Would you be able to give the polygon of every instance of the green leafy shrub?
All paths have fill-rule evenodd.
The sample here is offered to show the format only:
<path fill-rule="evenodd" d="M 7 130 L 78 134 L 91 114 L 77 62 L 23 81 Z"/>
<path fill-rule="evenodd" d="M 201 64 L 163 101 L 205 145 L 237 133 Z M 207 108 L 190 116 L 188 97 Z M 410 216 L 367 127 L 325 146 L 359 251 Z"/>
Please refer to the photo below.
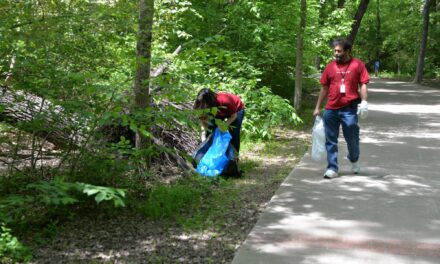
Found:
<path fill-rule="evenodd" d="M 78 182 L 86 182 L 95 185 L 103 185 L 122 186 L 126 185 L 127 177 L 124 177 L 124 173 L 129 169 L 129 164 L 127 159 L 122 159 L 117 155 L 123 155 L 121 150 L 113 148 L 112 150 L 106 149 L 102 150 L 102 153 L 90 153 L 85 151 L 83 155 L 77 160 L 81 161 L 76 164 L 75 169 L 68 176 L 69 181 Z"/>
<path fill-rule="evenodd" d="M 186 82 L 190 82 L 193 95 L 202 87 L 208 87 L 215 91 L 225 91 L 234 93 L 240 96 L 246 105 L 246 113 L 243 125 L 243 133 L 250 137 L 257 138 L 268 139 L 274 136 L 271 128 L 287 123 L 297 124 L 302 121 L 297 115 L 294 108 L 290 105 L 289 101 L 277 95 L 268 87 L 264 86 L 260 87 L 260 81 L 261 71 L 251 65 L 250 60 L 240 52 L 225 50 L 219 47 L 215 47 L 215 43 L 210 46 L 190 51 L 191 55 L 181 61 L 176 61 L 174 70 L 174 74 L 182 76 L 180 80 L 180 85 L 188 90 Z"/>
<path fill-rule="evenodd" d="M 102 202 L 103 201 L 113 201 L 113 203 L 115 207 L 124 207 L 125 205 L 124 201 L 125 195 L 125 191 L 121 189 L 108 187 L 89 185 L 91 184 L 77 183 L 77 189 L 78 189 L 83 193 L 87 194 L 87 196 L 95 196 L 95 200 L 98 204 Z"/>
<path fill-rule="evenodd" d="M 56 178 L 52 181 L 48 182 L 42 181 L 35 183 L 29 184 L 24 188 L 27 194 L 20 194 L 10 195 L 0 200 L 0 217 L 3 221 L 8 222 L 16 223 L 20 220 L 22 221 L 37 215 L 44 216 L 44 212 L 57 210 L 60 207 L 73 204 L 78 203 L 82 197 L 81 194 L 85 194 L 88 196 L 94 196 L 96 203 L 100 203 L 104 201 L 112 201 L 115 207 L 125 206 L 124 200 L 125 194 L 125 190 L 109 187 L 97 186 L 80 182 L 72 183 L 66 182 L 61 178 Z"/>
<path fill-rule="evenodd" d="M 30 253 L 29 249 L 22 245 L 18 240 L 18 239 L 11 234 L 11 229 L 7 228 L 5 224 L 2 221 L 0 224 L 0 263 L 9 263 L 26 262 L 30 261 L 31 257 L 31 253 Z"/>
<path fill-rule="evenodd" d="M 276 95 L 274 95 L 270 89 L 266 87 L 263 87 L 257 90 L 248 90 L 243 96 L 245 101 L 249 102 L 246 106 L 246 118 L 243 127 L 244 133 L 251 137 L 257 138 L 268 139 L 272 138 L 272 133 L 271 129 L 277 126 L 279 126 L 286 122 L 295 125 L 303 121 L 297 116 L 294 108 L 290 104 L 288 100 Z"/>

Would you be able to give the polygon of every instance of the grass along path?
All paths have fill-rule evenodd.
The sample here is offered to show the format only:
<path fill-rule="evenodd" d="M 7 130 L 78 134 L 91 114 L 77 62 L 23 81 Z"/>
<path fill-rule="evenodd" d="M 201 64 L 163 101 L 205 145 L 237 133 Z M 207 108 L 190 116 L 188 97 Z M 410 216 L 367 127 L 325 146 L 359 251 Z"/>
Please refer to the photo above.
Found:
<path fill-rule="evenodd" d="M 105 262 L 140 263 L 230 263 L 236 250 L 243 242 L 258 219 L 260 214 L 281 183 L 302 157 L 310 144 L 310 131 L 300 132 L 289 129 L 280 129 L 275 139 L 268 142 L 244 142 L 240 162 L 245 172 L 244 177 L 209 181 L 199 177 L 181 180 L 171 186 L 162 185 L 153 190 L 148 199 L 126 209 L 94 212 L 90 211 L 77 216 L 63 224 L 59 223 L 25 241 L 27 245 L 31 245 L 34 254 L 33 263 L 99 263 Z"/>

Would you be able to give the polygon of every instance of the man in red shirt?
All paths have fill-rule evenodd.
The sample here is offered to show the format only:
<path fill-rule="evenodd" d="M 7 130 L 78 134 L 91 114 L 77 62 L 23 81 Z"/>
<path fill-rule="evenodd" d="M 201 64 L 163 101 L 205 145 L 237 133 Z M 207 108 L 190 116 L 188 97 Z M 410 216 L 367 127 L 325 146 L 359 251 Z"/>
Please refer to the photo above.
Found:
<path fill-rule="evenodd" d="M 351 45 L 346 39 L 339 39 L 332 42 L 335 60 L 329 63 L 326 67 L 321 77 L 320 82 L 322 86 L 313 115 L 316 116 L 320 114 L 321 106 L 324 100 L 327 99 L 325 110 L 323 116 L 326 138 L 327 159 L 328 163 L 327 168 L 324 174 L 324 178 L 333 178 L 338 176 L 338 143 L 339 129 L 341 125 L 344 137 L 347 143 L 348 149 L 348 159 L 352 165 L 352 171 L 356 174 L 360 172 L 359 155 L 359 136 L 358 115 L 362 118 L 366 117 L 368 113 L 368 95 L 367 84 L 370 79 L 366 68 L 363 62 L 351 56 Z"/>

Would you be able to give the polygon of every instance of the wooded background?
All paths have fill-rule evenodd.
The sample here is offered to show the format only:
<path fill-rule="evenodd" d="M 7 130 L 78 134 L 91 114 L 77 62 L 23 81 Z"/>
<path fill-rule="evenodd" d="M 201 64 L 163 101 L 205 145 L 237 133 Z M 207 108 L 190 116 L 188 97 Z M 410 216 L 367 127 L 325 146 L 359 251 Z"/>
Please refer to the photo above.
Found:
<path fill-rule="evenodd" d="M 0 161 L 3 174 L 9 178 L 24 177 L 23 186 L 44 179 L 44 184 L 27 186 L 43 196 L 25 196 L 23 189 L 3 189 L 0 195 L 20 200 L 3 199 L 3 211 L 0 216 L 3 222 L 13 223 L 20 212 L 10 211 L 12 207 L 41 204 L 45 196 L 52 195 L 45 205 L 75 203 L 66 190 L 75 189 L 96 197 L 97 201 L 110 200 L 122 206 L 125 192 L 115 188 L 131 188 L 126 179 L 152 178 L 151 168 L 155 165 L 179 166 L 184 171 L 189 169 L 188 157 L 200 141 L 198 135 L 197 112 L 191 110 L 193 100 L 198 90 L 204 87 L 238 94 L 246 104 L 246 116 L 243 126 L 243 136 L 250 138 L 272 138 L 272 128 L 300 122 L 304 99 L 320 90 L 316 77 L 332 58 L 329 42 L 336 37 L 347 37 L 354 43 L 353 54 L 365 62 L 372 73 L 374 61 L 380 60 L 380 76 L 405 77 L 419 84 L 425 79 L 438 79 L 440 75 L 440 27 L 440 2 L 435 0 L 359 0 L 355 1 L 333 0 L 270 1 L 230 0 L 191 1 L 187 0 L 110 0 L 46 1 L 36 0 L 18 1 L 0 1 L 0 90 L 1 146 Z M 99 190 L 99 186 L 112 186 Z"/>

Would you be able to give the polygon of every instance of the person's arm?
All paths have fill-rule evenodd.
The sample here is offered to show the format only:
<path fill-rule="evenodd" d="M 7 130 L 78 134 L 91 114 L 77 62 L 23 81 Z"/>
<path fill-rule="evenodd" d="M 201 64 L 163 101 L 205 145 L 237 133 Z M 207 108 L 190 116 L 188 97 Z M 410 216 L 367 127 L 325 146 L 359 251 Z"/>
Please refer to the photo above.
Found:
<path fill-rule="evenodd" d="M 227 117 L 226 121 L 227 125 L 230 126 L 237 118 L 237 113 L 232 114 L 228 119 Z"/>
<path fill-rule="evenodd" d="M 361 84 L 360 91 L 360 96 L 362 101 L 367 101 L 368 99 L 368 92 L 367 85 L 365 84 Z"/>
<path fill-rule="evenodd" d="M 327 97 L 328 93 L 328 89 L 329 89 L 328 85 L 323 85 L 320 91 L 315 108 L 314 113 L 313 111 L 313 116 L 316 116 L 320 114 L 321 106 L 325 98 Z"/>
<path fill-rule="evenodd" d="M 368 91 L 366 83 L 362 84 L 361 85 L 359 93 L 361 98 L 361 102 L 358 106 L 357 114 L 359 115 L 361 119 L 365 119 L 368 115 L 368 101 L 367 103 L 368 95 Z"/>
<path fill-rule="evenodd" d="M 205 120 L 202 120 L 200 121 L 202 129 L 205 131 L 207 131 L 208 127 L 208 122 L 205 118 Z"/>
<path fill-rule="evenodd" d="M 226 118 L 226 119 L 223 123 L 223 121 L 217 124 L 217 126 L 220 130 L 220 131 L 224 132 L 228 130 L 233 122 L 237 119 L 237 113 L 233 113 L 230 117 Z"/>
<path fill-rule="evenodd" d="M 201 134 L 201 139 L 203 142 L 206 138 L 206 133 L 208 130 L 208 118 L 206 117 L 202 117 L 198 120 L 200 120 L 201 128 L 202 129 Z"/>

